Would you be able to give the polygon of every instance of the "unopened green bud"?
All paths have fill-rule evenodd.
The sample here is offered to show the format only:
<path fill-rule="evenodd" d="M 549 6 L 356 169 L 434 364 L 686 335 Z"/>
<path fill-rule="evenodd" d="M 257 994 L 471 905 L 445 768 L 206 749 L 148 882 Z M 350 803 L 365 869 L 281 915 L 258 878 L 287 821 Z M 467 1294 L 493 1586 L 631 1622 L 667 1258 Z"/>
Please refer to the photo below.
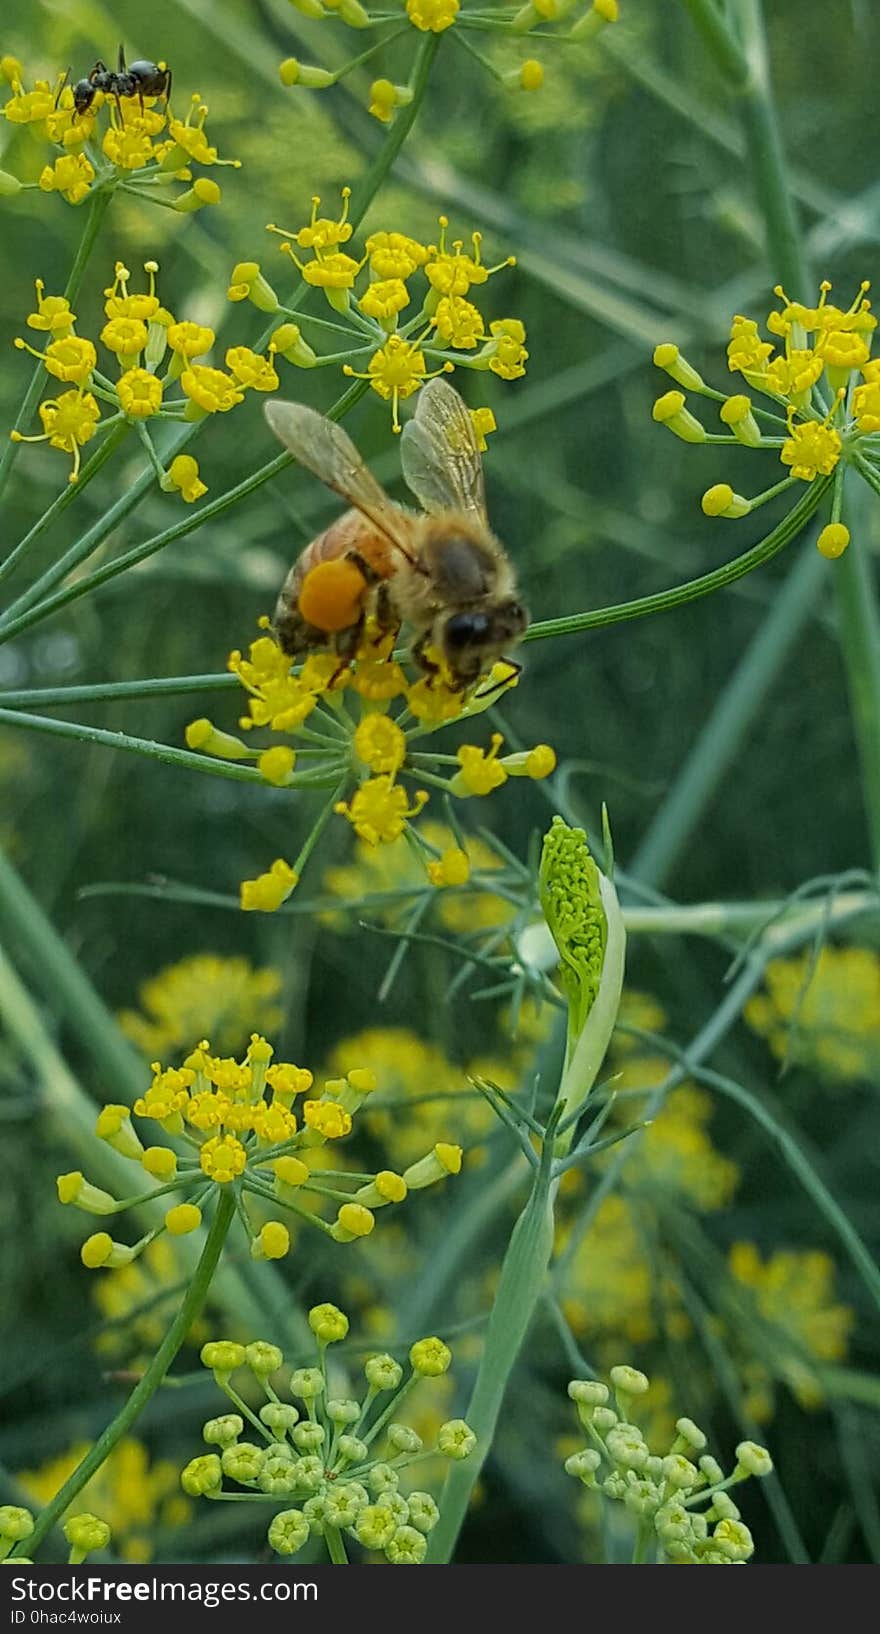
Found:
<path fill-rule="evenodd" d="M 448 1346 L 437 1337 L 429 1337 L 416 1342 L 410 1349 L 409 1358 L 414 1372 L 423 1377 L 438 1377 L 447 1372 L 451 1364 L 452 1354 Z"/>
<path fill-rule="evenodd" d="M 438 1432 L 437 1449 L 439 1453 L 454 1460 L 462 1460 L 470 1455 L 477 1443 L 477 1437 L 464 1420 L 451 1420 L 443 1424 Z"/>
<path fill-rule="evenodd" d="M 600 872 L 590 853 L 585 834 L 556 816 L 544 840 L 539 876 L 539 888 L 543 912 L 560 957 L 562 983 L 568 1002 L 568 1048 L 561 1096 L 568 1111 L 576 1111 L 590 1091 L 601 1066 L 616 1019 L 622 989 L 625 945 L 623 920 L 613 883 Z"/>
<path fill-rule="evenodd" d="M 645 1394 L 649 1388 L 649 1380 L 644 1373 L 630 1366 L 624 1365 L 619 1365 L 611 1368 L 609 1376 L 613 1387 L 618 1394 L 624 1395 L 639 1396 Z"/>
<path fill-rule="evenodd" d="M 246 1351 L 243 1345 L 229 1341 L 207 1342 L 200 1351 L 200 1358 L 204 1366 L 212 1370 L 216 1376 L 228 1378 L 231 1373 L 245 1364 Z"/>
<path fill-rule="evenodd" d="M 291 1430 L 291 1440 L 300 1451 L 308 1453 L 316 1453 L 323 1445 L 326 1433 L 323 1425 L 306 1419 Z"/>
<path fill-rule="evenodd" d="M 267 1536 L 270 1547 L 277 1553 L 284 1556 L 296 1553 L 308 1540 L 310 1529 L 302 1510 L 290 1509 L 277 1513 L 269 1525 Z"/>
<path fill-rule="evenodd" d="M 244 1427 L 243 1420 L 238 1414 L 226 1414 L 210 1419 L 204 1423 L 202 1433 L 205 1443 L 218 1445 L 222 1448 L 228 1447 L 235 1443 L 241 1435 Z"/>
<path fill-rule="evenodd" d="M 675 1451 L 683 1451 L 686 1445 L 696 1452 L 702 1452 L 706 1444 L 706 1436 L 693 1421 L 683 1416 L 676 1421 L 676 1429 L 678 1433 L 678 1440 L 683 1444 L 674 1448 Z"/>
<path fill-rule="evenodd" d="M 399 1485 L 399 1475 L 388 1463 L 378 1462 L 371 1467 L 367 1478 L 367 1482 L 370 1491 L 375 1498 L 395 1492 Z"/>
<path fill-rule="evenodd" d="M 315 1399 L 323 1393 L 324 1387 L 324 1378 L 319 1368 L 302 1368 L 292 1372 L 290 1380 L 290 1390 L 293 1395 L 300 1397 L 306 1401 Z"/>
<path fill-rule="evenodd" d="M 383 1550 L 393 1537 L 396 1530 L 396 1524 L 393 1517 L 388 1511 L 374 1504 L 366 1506 L 360 1511 L 355 1524 L 355 1529 L 358 1539 L 365 1548 L 372 1550 Z"/>
<path fill-rule="evenodd" d="M 311 1495 L 320 1491 L 324 1481 L 324 1464 L 321 1456 L 309 1455 L 300 1458 L 293 1466 L 297 1489 Z"/>
<path fill-rule="evenodd" d="M 372 1391 L 392 1391 L 397 1389 L 402 1381 L 403 1370 L 400 1364 L 389 1354 L 380 1354 L 368 1358 L 364 1365 L 364 1374 Z"/>
<path fill-rule="evenodd" d="M 0 1538 L 11 1545 L 25 1540 L 34 1531 L 34 1521 L 31 1512 L 22 1506 L 10 1505 L 1 1505 L 0 1510 Z"/>
<path fill-rule="evenodd" d="M 278 1371 L 283 1364 L 283 1353 L 278 1347 L 265 1341 L 254 1341 L 246 1347 L 246 1361 L 249 1368 L 258 1378 L 263 1379 Z"/>
<path fill-rule="evenodd" d="M 273 1436 L 280 1440 L 297 1425 L 300 1416 L 298 1410 L 291 1404 L 269 1402 L 260 1408 L 259 1415 L 261 1422 L 272 1431 Z"/>
<path fill-rule="evenodd" d="M 222 1487 L 222 1468 L 220 1458 L 215 1454 L 206 1454 L 191 1460 L 181 1472 L 181 1484 L 184 1491 L 191 1497 L 205 1496 L 214 1496 Z"/>
<path fill-rule="evenodd" d="M 332 1304 L 324 1303 L 311 1308 L 308 1316 L 309 1326 L 321 1345 L 342 1341 L 349 1331 L 349 1319 L 339 1308 Z"/>
<path fill-rule="evenodd" d="M 221 1466 L 224 1474 L 241 1484 L 247 1484 L 257 1481 L 261 1472 L 266 1455 L 265 1448 L 246 1442 L 238 1442 L 224 1448 L 221 1457 Z"/>
<path fill-rule="evenodd" d="M 413 1454 L 420 1451 L 423 1445 L 421 1437 L 408 1425 L 393 1422 L 387 1429 L 387 1437 L 390 1445 L 399 1453 Z"/>
<path fill-rule="evenodd" d="M 670 1486 L 677 1490 L 688 1490 L 700 1484 L 700 1471 L 692 1462 L 680 1454 L 671 1454 L 663 1459 L 663 1473 L 665 1479 Z"/>
<path fill-rule="evenodd" d="M 565 1459 L 564 1469 L 568 1474 L 580 1480 L 587 1486 L 594 1486 L 596 1482 L 596 1474 L 601 1465 L 601 1455 L 596 1449 L 583 1449 Z"/>
<path fill-rule="evenodd" d="M 736 1462 L 735 1479 L 743 1479 L 750 1475 L 762 1478 L 770 1474 L 773 1468 L 773 1462 L 767 1449 L 751 1441 L 745 1441 L 736 1446 Z"/>
<path fill-rule="evenodd" d="M 405 1525 L 397 1529 L 385 1549 L 386 1558 L 393 1564 L 418 1564 L 423 1561 L 427 1551 L 427 1541 L 424 1535 L 410 1525 Z"/>
<path fill-rule="evenodd" d="M 440 1518 L 438 1506 L 432 1496 L 425 1492 L 417 1491 L 409 1494 L 408 1498 L 409 1516 L 409 1524 L 426 1535 L 435 1527 Z"/>
<path fill-rule="evenodd" d="M 111 1531 L 109 1524 L 90 1513 L 83 1513 L 70 1518 L 63 1526 L 63 1530 L 70 1547 L 69 1564 L 80 1564 L 89 1553 L 105 1549 L 110 1541 Z"/>

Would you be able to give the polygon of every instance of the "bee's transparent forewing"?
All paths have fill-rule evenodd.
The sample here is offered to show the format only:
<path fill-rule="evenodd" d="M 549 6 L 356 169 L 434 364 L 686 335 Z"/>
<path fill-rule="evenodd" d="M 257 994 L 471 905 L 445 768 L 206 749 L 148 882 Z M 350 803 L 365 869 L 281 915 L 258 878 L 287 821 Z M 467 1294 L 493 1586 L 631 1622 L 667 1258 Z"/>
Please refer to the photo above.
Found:
<path fill-rule="evenodd" d="M 421 389 L 414 418 L 404 426 L 401 441 L 401 456 L 404 479 L 424 510 L 433 513 L 459 509 L 487 525 L 482 464 L 477 435 L 469 412 L 461 397 L 444 379 L 438 377 Z"/>
<path fill-rule="evenodd" d="M 265 415 L 272 430 L 298 462 L 365 516 L 411 560 L 406 528 L 397 509 L 367 467 L 347 433 L 338 425 L 306 405 L 280 400 L 271 400 L 265 406 Z"/>

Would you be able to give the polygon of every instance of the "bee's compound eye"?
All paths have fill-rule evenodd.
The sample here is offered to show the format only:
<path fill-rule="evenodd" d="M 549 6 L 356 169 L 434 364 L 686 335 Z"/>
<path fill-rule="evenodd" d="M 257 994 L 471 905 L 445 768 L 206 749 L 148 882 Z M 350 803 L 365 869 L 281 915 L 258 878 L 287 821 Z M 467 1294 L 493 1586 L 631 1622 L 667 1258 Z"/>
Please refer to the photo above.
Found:
<path fill-rule="evenodd" d="M 367 587 L 365 579 L 357 564 L 343 557 L 319 563 L 306 574 L 298 595 L 298 610 L 305 621 L 321 631 L 332 633 L 348 629 L 357 622 L 362 613 L 364 595 Z"/>
<path fill-rule="evenodd" d="M 484 641 L 489 633 L 491 621 L 487 614 L 480 612 L 464 612 L 453 616 L 446 625 L 444 643 L 449 651 L 458 652 L 472 644 Z"/>

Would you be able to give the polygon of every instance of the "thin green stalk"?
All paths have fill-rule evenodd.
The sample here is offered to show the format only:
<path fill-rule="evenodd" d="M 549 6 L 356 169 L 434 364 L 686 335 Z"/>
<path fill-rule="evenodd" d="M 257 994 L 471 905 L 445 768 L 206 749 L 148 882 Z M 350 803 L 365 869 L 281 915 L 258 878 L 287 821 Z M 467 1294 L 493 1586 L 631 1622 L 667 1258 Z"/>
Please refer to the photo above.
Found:
<path fill-rule="evenodd" d="M 16 710 L 0 709 L 0 724 L 22 727 L 83 742 L 93 742 L 112 748 L 135 753 L 170 764 L 237 781 L 260 782 L 264 781 L 255 767 L 230 762 L 122 733 L 74 722 L 63 721 Z"/>
<path fill-rule="evenodd" d="M 440 35 L 428 33 L 423 36 L 415 55 L 410 82 L 412 100 L 397 112 L 395 118 L 379 152 L 365 175 L 353 190 L 350 207 L 350 218 L 354 226 L 360 222 L 393 166 L 420 111 L 440 42 Z"/>
<path fill-rule="evenodd" d="M 348 1564 L 348 1558 L 343 1538 L 338 1528 L 333 1526 L 325 1525 L 324 1536 L 331 1562 L 337 1564 Z"/>
<path fill-rule="evenodd" d="M 733 0 L 732 14 L 738 22 L 747 69 L 747 78 L 740 91 L 740 110 L 753 171 L 757 199 L 763 216 L 768 257 L 774 281 L 783 281 L 791 299 L 809 300 L 812 281 L 804 250 L 800 221 L 787 175 L 785 154 L 773 96 L 761 0 Z"/>
<path fill-rule="evenodd" d="M 431 1536 L 426 1563 L 447 1564 L 451 1560 L 472 1493 L 492 1445 L 508 1382 L 541 1297 L 553 1248 L 555 1183 L 551 1179 L 552 1139 L 546 1138 L 544 1154 L 527 1203 L 515 1226 L 505 1255 L 487 1332 L 485 1347 L 472 1396 L 464 1417 L 478 1439 L 469 1457 L 450 1466 L 440 1502 L 440 1521 Z"/>
<path fill-rule="evenodd" d="M 96 238 L 112 195 L 112 189 L 102 189 L 94 193 L 89 205 L 82 237 L 79 243 L 63 295 L 71 304 L 76 300 Z M 43 364 L 36 366 L 15 422 L 13 429 L 20 431 L 29 424 L 42 390 L 44 378 Z M 20 445 L 10 439 L 0 457 L 0 496 L 5 487 Z"/>
<path fill-rule="evenodd" d="M 209 674 L 100 683 L 0 692 L 0 705 L 7 707 L 39 706 L 46 707 L 110 701 L 121 699 L 184 695 L 193 692 L 229 690 L 241 686 L 238 676 L 230 673 Z"/>
<path fill-rule="evenodd" d="M 749 71 L 746 59 L 724 16 L 715 0 L 684 0 L 685 6 L 725 77 L 735 84 L 743 83 Z"/>
<path fill-rule="evenodd" d="M 821 555 L 804 541 L 804 552 L 781 587 L 764 620 L 716 702 L 677 775 L 671 791 L 658 808 L 631 863 L 630 872 L 645 883 L 661 889 L 703 819 L 704 813 L 741 747 L 771 689 L 787 663 L 791 651 L 812 614 L 829 566 Z"/>
<path fill-rule="evenodd" d="M 13 572 L 29 549 L 48 528 L 81 494 L 83 490 L 113 454 L 131 430 L 130 423 L 123 422 L 116 425 L 97 450 L 83 466 L 75 484 L 67 484 L 0 566 L 0 583 Z"/>
<path fill-rule="evenodd" d="M 670 589 L 627 602 L 558 618 L 540 621 L 530 626 L 523 639 L 530 641 L 577 633 L 668 610 L 724 588 L 770 560 L 799 534 L 821 503 L 833 479 L 829 476 L 812 480 L 801 498 L 776 527 L 756 545 L 729 563 L 707 574 Z"/>
<path fill-rule="evenodd" d="M 42 1540 L 137 1419 L 157 1390 L 205 1304 L 235 1209 L 232 1192 L 223 1192 L 220 1196 L 202 1254 L 177 1314 L 151 1362 L 121 1409 L 55 1496 L 37 1518 L 34 1530 L 26 1542 L 28 1554 L 35 1552 Z"/>
<path fill-rule="evenodd" d="M 872 860 L 875 870 L 880 871 L 880 616 L 876 579 L 864 536 L 867 520 L 861 494 L 852 493 L 847 505 L 848 519 L 852 526 L 852 539 L 843 556 L 833 564 L 840 640 L 845 666 L 853 726 L 861 770 L 862 787 Z"/>

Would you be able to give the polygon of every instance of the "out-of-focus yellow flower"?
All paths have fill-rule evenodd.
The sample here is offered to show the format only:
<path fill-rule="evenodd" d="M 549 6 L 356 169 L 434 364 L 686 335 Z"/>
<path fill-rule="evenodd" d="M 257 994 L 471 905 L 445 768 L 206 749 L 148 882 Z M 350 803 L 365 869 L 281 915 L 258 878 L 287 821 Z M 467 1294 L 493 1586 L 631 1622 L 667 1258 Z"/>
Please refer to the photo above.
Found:
<path fill-rule="evenodd" d="M 766 1038 L 775 1056 L 780 1060 L 791 1059 L 820 1072 L 824 1078 L 840 1083 L 863 1080 L 873 1081 L 880 1070 L 880 957 L 872 948 L 824 946 L 814 964 L 810 954 L 770 962 L 764 974 L 765 990 L 751 998 L 743 1013 L 748 1024 Z"/>
<path fill-rule="evenodd" d="M 180 1490 L 178 1466 L 170 1460 L 151 1460 L 146 1445 L 131 1436 L 120 1441 L 65 1512 L 70 1518 L 96 1510 L 109 1522 L 115 1547 L 125 1561 L 140 1565 L 153 1557 L 155 1531 L 184 1527 L 192 1515 L 192 1503 Z M 83 1442 L 36 1468 L 19 1471 L 16 1476 L 22 1487 L 42 1506 L 49 1502 L 89 1451 L 91 1443 Z"/>
<path fill-rule="evenodd" d="M 192 1037 L 210 1036 L 222 1055 L 244 1048 L 253 1028 L 264 1034 L 274 1032 L 281 1023 L 283 1011 L 278 1001 L 282 985 L 281 972 L 271 967 L 257 969 L 247 959 L 206 953 L 189 956 L 159 971 L 139 988 L 140 1011 L 124 1010 L 117 1018 L 124 1033 L 149 1059 L 182 1050 Z"/>

